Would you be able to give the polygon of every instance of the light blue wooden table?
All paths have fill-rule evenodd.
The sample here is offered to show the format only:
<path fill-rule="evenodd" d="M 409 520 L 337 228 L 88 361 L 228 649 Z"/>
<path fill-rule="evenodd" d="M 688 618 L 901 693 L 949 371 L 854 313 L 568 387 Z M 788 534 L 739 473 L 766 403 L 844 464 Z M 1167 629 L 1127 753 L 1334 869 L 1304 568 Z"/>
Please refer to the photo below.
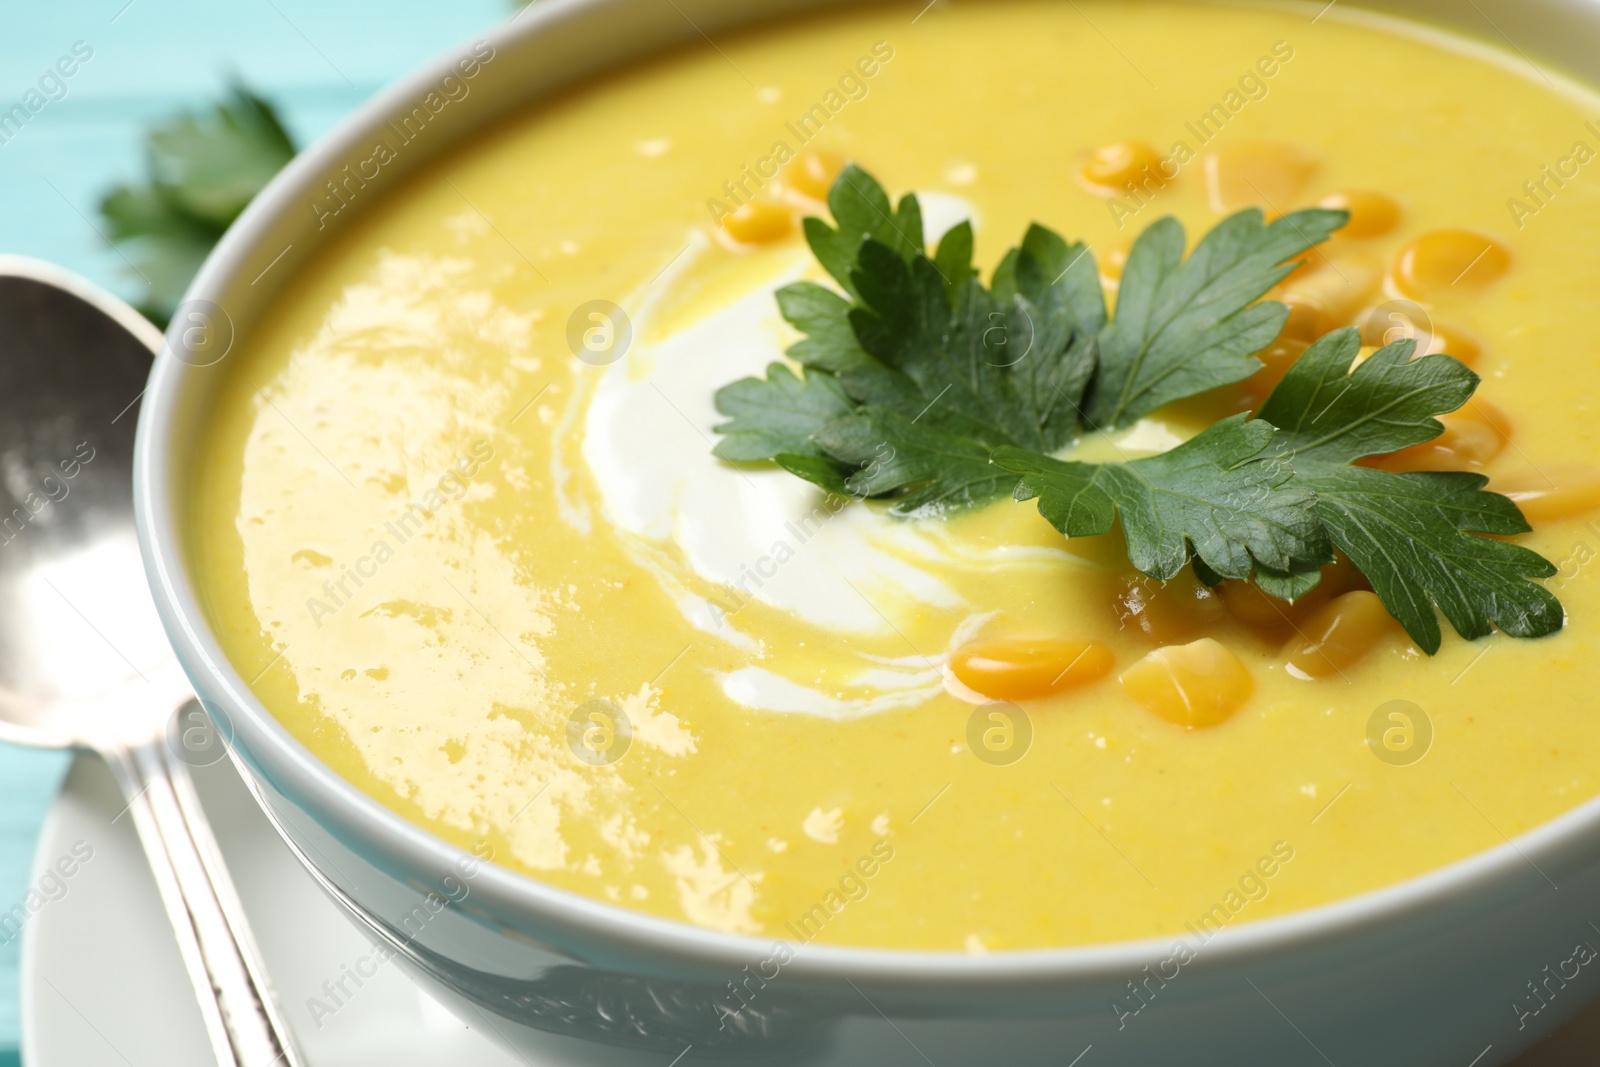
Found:
<path fill-rule="evenodd" d="M 147 122 L 215 99 L 233 74 L 273 100 L 300 146 L 308 144 L 379 87 L 445 48 L 512 12 L 511 0 L 388 0 L 51 0 L 47 3 L 7 3 L 0 38 L 0 112 L 19 101 L 64 54 L 93 52 L 60 91 L 50 84 L 52 99 L 0 148 L 0 251 L 32 255 L 62 264 L 137 302 L 143 285 L 100 237 L 95 207 L 106 187 L 141 174 L 140 135 Z M 36 832 L 66 765 L 63 755 L 0 747 L 0 911 L 18 900 L 26 883 Z M 0 945 L 0 1067 L 14 1064 L 17 1033 L 17 942 Z"/>

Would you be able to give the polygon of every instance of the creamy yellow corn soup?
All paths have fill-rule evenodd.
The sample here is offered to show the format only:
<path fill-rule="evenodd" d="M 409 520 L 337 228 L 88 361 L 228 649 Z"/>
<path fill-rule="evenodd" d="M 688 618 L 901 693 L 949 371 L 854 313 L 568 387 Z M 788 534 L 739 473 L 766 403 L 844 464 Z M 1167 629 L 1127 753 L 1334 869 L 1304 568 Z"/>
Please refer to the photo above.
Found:
<path fill-rule="evenodd" d="M 337 234 L 235 351 L 196 470 L 190 546 L 207 610 L 240 673 L 293 734 L 336 771 L 415 823 L 556 887 L 716 930 L 837 943 L 980 952 L 1214 930 L 1392 884 L 1504 841 L 1600 792 L 1600 585 L 1592 460 L 1597 449 L 1594 269 L 1578 236 L 1600 232 L 1596 98 L 1508 54 L 1343 9 L 1020 2 L 872 8 L 701 42 L 556 97 L 480 135 L 381 198 L 358 189 L 318 206 Z M 1546 640 L 1447 638 L 1431 658 L 1357 597 L 1330 615 L 1326 597 L 1275 616 L 1236 584 L 1210 593 L 1186 575 L 1163 588 L 1131 572 L 1117 535 L 1069 545 L 1029 505 L 1005 501 L 953 519 L 896 520 L 877 504 L 836 500 L 778 469 L 713 459 L 716 388 L 762 370 L 796 340 L 771 295 L 783 283 L 823 277 L 797 228 L 845 158 L 922 199 L 929 237 L 970 216 L 985 275 L 1032 219 L 1090 243 L 1111 296 L 1132 235 L 1169 213 L 1198 235 L 1238 207 L 1349 206 L 1353 222 L 1278 291 L 1294 312 L 1260 379 L 1079 446 L 1079 455 L 1158 453 L 1251 399 L 1319 331 L 1358 322 L 1376 337 L 1410 329 L 1475 366 L 1485 383 L 1420 465 L 1481 470 L 1522 500 L 1537 529 L 1519 540 L 1555 561 L 1568 627 Z"/>

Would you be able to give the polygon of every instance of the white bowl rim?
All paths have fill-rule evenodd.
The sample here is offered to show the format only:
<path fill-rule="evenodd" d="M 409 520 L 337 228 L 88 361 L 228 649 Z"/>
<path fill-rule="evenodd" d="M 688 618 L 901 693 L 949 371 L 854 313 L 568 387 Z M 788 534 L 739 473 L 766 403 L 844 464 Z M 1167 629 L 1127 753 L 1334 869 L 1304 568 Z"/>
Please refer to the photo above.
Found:
<path fill-rule="evenodd" d="M 1134 975 L 1146 964 L 1169 956 L 1176 941 L 1194 942 L 1181 932 L 1135 940 L 984 953 L 850 946 L 725 933 L 639 912 L 550 885 L 487 862 L 472 883 L 495 907 L 647 959 L 733 971 L 770 955 L 777 940 L 795 950 L 784 973 L 828 985 L 855 980 L 912 991 L 1070 987 Z M 184 537 L 174 508 L 179 488 L 170 473 L 169 454 L 180 388 L 193 369 L 173 355 L 171 331 L 155 363 L 139 416 L 135 461 L 135 501 L 139 542 L 157 606 L 179 659 L 202 695 L 220 702 L 247 751 L 295 789 L 360 832 L 375 849 L 426 870 L 447 871 L 472 855 L 411 822 L 344 779 L 310 753 L 262 704 L 223 653 L 182 562 Z M 1194 967 L 1271 964 L 1301 950 L 1369 934 L 1436 912 L 1445 903 L 1492 898 L 1493 892 L 1526 881 L 1529 868 L 1549 883 L 1540 859 L 1555 869 L 1600 857 L 1599 795 L 1503 843 L 1404 881 L 1308 908 L 1226 927 L 1199 951 Z M 184 299 L 210 298 L 252 266 L 251 253 L 276 220 L 305 206 L 297 187 L 311 176 L 321 176 L 368 132 L 450 72 L 459 46 L 381 91 L 302 153 L 255 199 L 205 262 Z M 635 0 L 543 0 L 474 38 L 500 49 L 571 20 L 608 17 Z M 762 11 L 739 24 L 752 25 L 789 15 Z"/>

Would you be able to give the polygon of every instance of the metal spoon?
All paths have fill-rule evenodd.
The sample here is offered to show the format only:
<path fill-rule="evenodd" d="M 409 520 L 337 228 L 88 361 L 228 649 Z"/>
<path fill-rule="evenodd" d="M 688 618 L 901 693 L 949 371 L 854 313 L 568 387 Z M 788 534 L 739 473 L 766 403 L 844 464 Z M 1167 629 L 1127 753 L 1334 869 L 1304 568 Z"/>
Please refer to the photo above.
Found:
<path fill-rule="evenodd" d="M 272 998 L 260 956 L 188 775 L 188 766 L 214 763 L 226 754 L 228 741 L 194 700 L 160 626 L 141 565 L 135 537 L 131 482 L 136 407 L 163 336 L 128 305 L 64 269 L 23 257 L 0 255 L 0 739 L 31 746 L 90 749 L 104 758 L 121 788 L 172 924 L 219 1064 L 223 1067 L 298 1067 L 301 1061 Z"/>

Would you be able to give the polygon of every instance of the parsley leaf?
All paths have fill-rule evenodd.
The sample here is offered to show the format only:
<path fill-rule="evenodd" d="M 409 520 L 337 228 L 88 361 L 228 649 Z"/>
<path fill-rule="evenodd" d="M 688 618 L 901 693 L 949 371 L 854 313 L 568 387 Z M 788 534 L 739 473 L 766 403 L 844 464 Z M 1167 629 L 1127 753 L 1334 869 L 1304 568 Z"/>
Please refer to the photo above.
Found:
<path fill-rule="evenodd" d="M 295 154 L 295 146 L 269 103 L 236 84 L 226 99 L 207 112 L 180 115 L 148 131 L 146 144 L 151 184 L 175 206 L 190 216 L 224 228 L 237 218 L 252 199 Z"/>
<path fill-rule="evenodd" d="M 922 424 L 886 408 L 866 407 L 858 415 L 829 423 L 816 437 L 828 453 L 859 469 L 844 483 L 851 494 L 869 497 L 905 490 L 895 501 L 895 512 L 909 515 L 933 508 L 957 509 L 991 501 L 1010 492 L 1017 479 L 989 463 L 994 446 L 981 440 Z"/>
<path fill-rule="evenodd" d="M 1392 473 L 1373 469 L 1316 464 L 1303 472 L 1302 481 L 1317 494 L 1317 512 L 1332 539 L 1367 577 L 1387 609 L 1430 656 L 1441 647 L 1440 629 L 1430 601 L 1437 605 L 1460 635 L 1470 640 L 1490 634 L 1492 625 L 1515 637 L 1537 637 L 1554 633 L 1564 625 L 1564 611 L 1552 593 L 1527 579 L 1551 577 L 1557 568 L 1530 549 L 1474 534 L 1517 534 L 1531 529 L 1510 499 L 1484 490 L 1485 476 L 1462 472 Z"/>
<path fill-rule="evenodd" d="M 933 412 L 935 426 L 954 415 L 953 427 L 996 446 L 1010 442 L 1040 451 L 1055 451 L 1070 442 L 1078 429 L 1076 401 L 1088 379 L 1093 360 L 1091 344 L 1075 335 L 1059 303 L 1036 306 L 1020 292 L 1003 301 L 971 277 L 956 289 L 952 307 L 943 278 L 932 261 L 919 254 L 908 263 L 871 238 L 862 245 L 854 276 L 862 303 L 850 311 L 850 322 L 865 351 L 913 382 L 923 405 L 908 414 L 917 419 Z M 844 387 L 863 400 L 874 399 L 862 389 L 852 389 L 853 374 L 844 374 Z M 1023 253 L 1021 270 L 1038 270 L 1032 259 Z"/>
<path fill-rule="evenodd" d="M 830 189 L 828 206 L 839 228 L 830 227 L 824 220 L 808 217 L 802 225 L 808 242 L 819 263 L 853 296 L 858 296 L 853 275 L 859 250 L 864 240 L 872 239 L 892 249 L 905 259 L 924 253 L 923 226 L 919 202 L 913 194 L 903 196 L 897 209 L 892 207 L 887 193 L 877 181 L 854 164 L 848 164 Z"/>
<path fill-rule="evenodd" d="M 857 340 L 849 320 L 850 301 L 831 290 L 811 282 L 801 282 L 785 286 L 776 293 L 780 314 L 805 335 L 786 352 L 794 360 L 803 366 L 836 374 L 862 367 L 872 362 Z"/>
<path fill-rule="evenodd" d="M 294 144 L 269 103 L 236 84 L 226 99 L 209 112 L 180 115 L 148 130 L 145 143 L 148 181 L 116 187 L 104 196 L 99 207 L 111 243 L 127 246 L 127 253 L 150 289 L 138 309 L 158 325 L 165 324 L 206 255 L 249 202 L 295 154 Z"/>
<path fill-rule="evenodd" d="M 1516 637 L 1539 637 L 1560 630 L 1565 615 L 1553 594 L 1528 579 L 1551 577 L 1556 568 L 1532 550 L 1478 534 L 1513 535 L 1531 529 L 1512 501 L 1485 489 L 1485 476 L 1461 472 L 1396 473 L 1349 465 L 1352 461 L 1433 439 L 1444 427 L 1433 417 L 1467 404 L 1480 379 L 1454 358 L 1436 354 L 1412 361 L 1415 341 L 1400 341 L 1376 352 L 1353 371 L 1349 369 L 1361 346 L 1354 328 L 1332 333 L 1311 346 L 1290 369 L 1256 416 L 1278 428 L 1301 484 L 1316 494 L 1315 512 L 1333 541 L 1366 576 L 1385 606 L 1425 653 L 1437 653 L 1442 640 L 1434 604 L 1464 639 L 1486 636 L 1495 627 Z"/>
<path fill-rule="evenodd" d="M 717 393 L 717 409 L 731 419 L 717 428 L 723 436 L 712 451 L 720 458 L 733 461 L 769 460 L 781 454 L 823 455 L 821 449 L 810 437 L 819 427 L 854 410 L 836 379 L 824 374 L 814 374 L 803 380 L 781 362 L 769 366 L 766 379 L 742 379 Z"/>
<path fill-rule="evenodd" d="M 158 326 L 165 326 L 177 304 L 223 230 L 181 212 L 149 186 L 121 186 L 106 195 L 99 206 L 107 237 L 114 245 L 126 245 L 130 261 L 149 289 L 136 308 Z"/>
<path fill-rule="evenodd" d="M 1185 230 L 1175 218 L 1165 218 L 1148 227 L 1133 244 L 1122 277 L 1115 318 L 1100 334 L 1100 368 L 1088 411 L 1090 423 L 1101 429 L 1117 429 L 1168 403 L 1247 378 L 1263 365 L 1251 355 L 1267 347 L 1282 330 L 1288 311 L 1283 304 L 1256 301 L 1295 268 L 1285 261 L 1324 240 L 1349 217 L 1343 212 L 1318 209 L 1297 211 L 1266 225 L 1258 208 L 1231 215 L 1207 234 L 1185 261 Z"/>
<path fill-rule="evenodd" d="M 920 241 L 921 214 L 915 196 L 907 195 L 894 210 L 882 188 L 865 172 L 847 167 L 829 196 L 839 229 L 808 219 L 807 236 L 819 261 L 847 288 L 844 296 L 810 282 L 787 286 L 777 294 L 781 313 L 806 336 L 788 351 L 806 376 L 770 369 L 767 378 L 737 381 L 717 392 L 716 406 L 730 420 L 716 428 L 725 438 L 715 451 L 724 458 L 748 461 L 769 459 L 826 488 L 867 496 L 892 496 L 899 514 L 980 505 L 1011 493 L 1017 478 L 987 462 L 994 448 L 1010 445 L 1048 453 L 1066 447 L 1079 431 L 1079 407 L 1094 370 L 1094 334 L 1076 328 L 1089 311 L 1082 270 L 1062 272 L 1058 264 L 1087 258 L 1084 250 L 1040 229 L 1007 258 L 999 289 L 982 286 L 971 267 L 973 233 L 966 223 L 949 230 L 932 258 L 906 234 L 913 223 Z"/>
<path fill-rule="evenodd" d="M 1327 536 L 1312 510 L 1316 499 L 1308 488 L 1297 483 L 1272 425 L 1240 415 L 1220 421 L 1168 453 L 1119 464 L 1101 465 L 1065 462 L 1011 448 L 996 450 L 994 464 L 1022 476 L 1015 493 L 1017 500 L 1039 499 L 1039 512 L 1069 538 L 1109 532 L 1115 513 L 1120 512 L 1130 560 L 1136 569 L 1159 580 L 1173 579 L 1194 554 L 1215 577 L 1247 579 L 1257 565 L 1282 570 L 1332 561 Z"/>
<path fill-rule="evenodd" d="M 1358 329 L 1346 328 L 1329 333 L 1311 346 L 1292 366 L 1256 414 L 1284 433 L 1298 464 L 1310 460 L 1343 463 L 1408 447 L 1436 438 L 1445 428 L 1432 416 L 1454 411 L 1469 401 L 1481 379 L 1455 358 L 1438 354 L 1413 360 L 1415 341 L 1399 341 L 1372 354 L 1351 372 L 1362 345 Z"/>

